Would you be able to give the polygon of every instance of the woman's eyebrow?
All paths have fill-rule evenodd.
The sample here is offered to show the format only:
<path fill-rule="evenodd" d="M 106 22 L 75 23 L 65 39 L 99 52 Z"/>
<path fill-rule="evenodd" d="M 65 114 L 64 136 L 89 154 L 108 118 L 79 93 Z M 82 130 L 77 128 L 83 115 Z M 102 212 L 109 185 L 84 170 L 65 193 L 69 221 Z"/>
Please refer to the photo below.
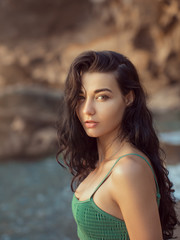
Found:
<path fill-rule="evenodd" d="M 112 91 L 110 89 L 106 88 L 101 88 L 103 89 L 98 89 L 94 91 L 94 93 L 98 93 L 103 91 L 107 91 L 112 93 Z"/>

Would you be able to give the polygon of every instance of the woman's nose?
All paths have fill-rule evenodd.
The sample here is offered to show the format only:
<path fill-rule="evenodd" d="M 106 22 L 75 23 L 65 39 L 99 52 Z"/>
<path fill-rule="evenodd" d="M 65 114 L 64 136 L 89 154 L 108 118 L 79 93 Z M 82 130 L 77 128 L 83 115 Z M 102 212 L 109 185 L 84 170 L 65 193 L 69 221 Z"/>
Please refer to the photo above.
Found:
<path fill-rule="evenodd" d="M 89 115 L 94 115 L 95 113 L 95 107 L 92 100 L 86 100 L 84 103 L 83 109 L 83 113 Z"/>

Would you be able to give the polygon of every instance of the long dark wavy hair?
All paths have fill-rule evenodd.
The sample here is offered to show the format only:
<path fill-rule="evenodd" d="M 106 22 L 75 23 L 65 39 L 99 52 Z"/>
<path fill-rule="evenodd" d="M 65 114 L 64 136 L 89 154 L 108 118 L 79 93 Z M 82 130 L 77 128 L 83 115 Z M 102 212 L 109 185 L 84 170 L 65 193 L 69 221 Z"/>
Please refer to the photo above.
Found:
<path fill-rule="evenodd" d="M 73 62 L 70 67 L 65 86 L 63 117 L 57 124 L 58 132 L 59 149 L 56 157 L 58 162 L 63 166 L 67 166 L 72 174 L 73 178 L 71 183 L 71 187 L 74 192 L 74 183 L 78 184 L 87 176 L 90 171 L 94 169 L 98 160 L 97 144 L 96 139 L 88 136 L 85 132 L 76 114 L 76 107 L 78 102 L 78 98 L 82 85 L 81 79 L 84 72 L 96 72 L 107 73 L 112 72 L 116 79 L 123 96 L 127 95 L 132 90 L 134 94 L 134 100 L 132 104 L 126 107 L 121 124 L 121 138 L 126 139 L 135 147 L 144 153 L 150 160 L 156 175 L 160 191 L 161 197 L 159 210 L 164 240 L 172 238 L 174 229 L 176 224 L 179 224 L 175 210 L 175 200 L 172 187 L 173 186 L 168 177 L 168 170 L 165 168 L 161 150 L 157 136 L 153 127 L 152 118 L 151 114 L 146 105 L 146 101 L 145 94 L 140 83 L 137 72 L 133 64 L 124 55 L 111 51 L 88 51 L 79 55 Z M 59 156 L 62 153 L 64 163 L 60 163 Z"/>

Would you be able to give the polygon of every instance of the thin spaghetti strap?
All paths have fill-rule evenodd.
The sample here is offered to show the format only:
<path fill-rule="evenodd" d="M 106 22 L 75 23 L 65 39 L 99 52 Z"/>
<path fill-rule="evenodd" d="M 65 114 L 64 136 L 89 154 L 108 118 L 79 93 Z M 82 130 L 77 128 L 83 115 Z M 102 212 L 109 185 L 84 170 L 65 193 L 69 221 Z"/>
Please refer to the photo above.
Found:
<path fill-rule="evenodd" d="M 95 193 L 104 182 L 108 177 L 110 174 L 112 170 L 119 160 L 124 157 L 130 155 L 137 155 L 134 153 L 128 153 L 130 154 L 126 154 L 119 157 L 115 162 L 111 168 L 108 172 L 103 179 L 95 189 L 90 198 L 92 198 Z"/>
<path fill-rule="evenodd" d="M 156 185 L 157 190 L 157 194 L 158 202 L 160 201 L 160 193 L 158 183 L 153 169 L 149 162 L 142 156 L 136 153 L 128 153 L 130 154 L 126 154 L 119 157 L 115 162 L 111 168 L 103 179 L 100 183 L 95 189 L 90 198 L 92 198 L 95 193 L 104 182 L 107 179 L 115 165 L 117 164 L 120 159 L 126 156 L 131 155 L 135 155 L 141 157 L 143 159 L 144 159 L 151 169 L 152 170 Z"/>
<path fill-rule="evenodd" d="M 122 157 L 119 157 L 116 161 L 108 172 L 103 179 L 95 189 L 90 198 L 92 198 L 92 197 L 101 185 L 102 185 L 109 175 L 113 168 L 120 159 Z"/>

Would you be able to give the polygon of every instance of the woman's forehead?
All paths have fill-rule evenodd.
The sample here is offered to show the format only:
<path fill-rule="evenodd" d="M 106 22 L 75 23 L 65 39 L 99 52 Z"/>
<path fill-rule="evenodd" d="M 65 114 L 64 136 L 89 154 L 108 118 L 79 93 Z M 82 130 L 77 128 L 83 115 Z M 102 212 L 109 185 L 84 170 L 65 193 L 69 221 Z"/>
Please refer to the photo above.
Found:
<path fill-rule="evenodd" d="M 108 88 L 113 89 L 118 87 L 117 80 L 116 82 L 115 76 L 112 72 L 110 73 L 109 73 L 91 72 L 93 73 L 86 72 L 88 73 L 84 73 L 82 77 L 82 91 L 85 90 L 94 90 L 104 88 Z"/>

